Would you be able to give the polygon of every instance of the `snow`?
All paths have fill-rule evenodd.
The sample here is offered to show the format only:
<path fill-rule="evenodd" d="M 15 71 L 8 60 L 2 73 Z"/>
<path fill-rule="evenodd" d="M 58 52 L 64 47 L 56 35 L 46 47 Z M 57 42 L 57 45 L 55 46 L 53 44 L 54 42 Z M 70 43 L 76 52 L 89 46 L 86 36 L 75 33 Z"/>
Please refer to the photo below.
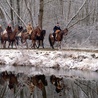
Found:
<path fill-rule="evenodd" d="M 88 52 L 80 51 L 60 50 L 49 51 L 47 50 L 43 51 L 45 50 L 30 50 L 26 49 L 22 50 L 21 49 L 15 50 L 12 49 L 8 50 L 0 50 L 0 66 L 5 66 L 3 67 L 4 68 L 0 67 L 0 70 L 10 70 L 10 67 L 12 71 L 13 70 L 15 69 L 12 67 L 19 66 L 30 66 L 32 70 L 32 67 L 43 68 L 55 68 L 60 69 L 58 68 L 69 69 L 86 70 L 93 71 L 97 71 L 98 69 L 98 53 L 96 52 Z"/>

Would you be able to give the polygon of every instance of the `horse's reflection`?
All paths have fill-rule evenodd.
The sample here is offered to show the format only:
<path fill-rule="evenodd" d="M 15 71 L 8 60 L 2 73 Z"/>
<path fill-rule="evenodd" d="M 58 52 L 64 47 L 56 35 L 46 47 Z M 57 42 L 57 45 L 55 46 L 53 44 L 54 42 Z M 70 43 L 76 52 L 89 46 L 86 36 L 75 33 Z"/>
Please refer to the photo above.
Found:
<path fill-rule="evenodd" d="M 41 90 L 43 90 L 45 87 L 46 86 L 48 85 L 47 82 L 45 75 L 36 75 L 32 77 L 29 77 L 27 83 L 28 81 L 28 85 L 31 91 L 31 94 L 34 90 L 35 86 L 39 88 Z"/>
<path fill-rule="evenodd" d="M 50 77 L 50 81 L 54 86 L 55 84 L 56 89 L 55 89 L 57 93 L 61 92 L 61 91 L 63 88 L 63 78 L 56 77 L 55 75 L 51 75 Z"/>
<path fill-rule="evenodd" d="M 1 73 L 1 82 L 2 80 L 1 84 L 5 84 L 3 83 L 8 82 L 8 85 L 9 89 L 14 89 L 15 85 L 19 84 L 18 83 L 17 76 L 14 76 L 16 75 L 11 72 L 10 72 L 5 71 Z"/>
<path fill-rule="evenodd" d="M 0 76 L 0 85 L 4 85 L 6 83 L 8 87 L 8 88 L 12 90 L 13 89 L 14 91 L 16 87 L 22 87 L 27 86 L 25 87 L 29 88 L 30 92 L 31 95 L 34 91 L 35 87 L 36 87 L 40 90 L 42 91 L 43 96 L 46 96 L 46 91 L 45 86 L 49 85 L 48 84 L 47 80 L 45 75 L 41 75 L 29 76 L 30 77 L 26 76 L 24 80 L 23 77 L 24 76 L 21 76 L 17 74 L 17 75 L 11 72 L 9 72 L 5 71 L 1 73 Z M 50 82 L 56 87 L 55 91 L 58 93 L 62 91 L 60 90 L 63 90 L 64 85 L 63 82 L 63 78 L 56 77 L 55 75 L 51 75 L 50 78 Z M 19 77 L 22 78 L 22 84 L 21 81 L 19 81 Z M 23 85 L 20 85 L 21 84 Z"/>

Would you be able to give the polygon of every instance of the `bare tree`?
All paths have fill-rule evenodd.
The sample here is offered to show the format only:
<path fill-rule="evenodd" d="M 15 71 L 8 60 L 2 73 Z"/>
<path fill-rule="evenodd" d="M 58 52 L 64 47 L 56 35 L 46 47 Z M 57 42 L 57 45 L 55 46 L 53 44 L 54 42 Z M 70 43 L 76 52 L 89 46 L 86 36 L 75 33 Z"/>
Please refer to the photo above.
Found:
<path fill-rule="evenodd" d="M 44 2 L 44 0 L 40 0 L 40 4 L 39 13 L 39 18 L 38 16 L 39 20 L 38 18 L 39 24 L 39 26 L 42 28 L 43 14 Z"/>
<path fill-rule="evenodd" d="M 20 17 L 20 0 L 17 0 L 17 13 Z M 20 20 L 18 16 L 17 19 L 18 23 L 20 23 Z"/>
<path fill-rule="evenodd" d="M 9 3 L 8 0 L 6 0 L 6 1 L 8 5 L 17 16 L 21 21 L 24 25 L 25 26 L 26 26 L 25 22 L 23 20 L 17 13 L 14 9 Z"/>
<path fill-rule="evenodd" d="M 13 11 L 11 7 L 10 10 L 11 14 L 11 18 L 12 22 L 13 20 L 14 15 L 13 17 Z M 13 5 L 13 0 L 10 0 L 10 4 L 12 8 Z"/>
<path fill-rule="evenodd" d="M 33 27 L 33 21 L 32 12 L 30 8 L 31 0 L 29 3 L 28 0 L 24 0 L 25 2 L 25 4 L 30 16 L 30 19 Z M 29 6 L 28 7 L 28 5 L 29 5 Z"/>
<path fill-rule="evenodd" d="M 85 0 L 81 6 L 76 13 L 70 20 L 66 26 L 67 27 L 68 27 L 70 23 L 71 23 L 74 18 L 75 20 L 76 15 L 77 16 L 80 11 L 84 6 L 87 0 Z"/>

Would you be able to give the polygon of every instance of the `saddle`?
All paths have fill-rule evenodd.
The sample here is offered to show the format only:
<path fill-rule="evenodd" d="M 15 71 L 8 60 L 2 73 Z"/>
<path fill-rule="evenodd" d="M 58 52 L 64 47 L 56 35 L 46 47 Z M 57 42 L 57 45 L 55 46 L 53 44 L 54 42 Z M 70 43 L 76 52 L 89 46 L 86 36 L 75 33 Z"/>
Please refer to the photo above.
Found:
<path fill-rule="evenodd" d="M 54 34 L 54 39 L 56 40 L 57 37 L 60 31 L 61 30 L 56 30 Z"/>
<path fill-rule="evenodd" d="M 58 33 L 59 35 L 60 30 L 56 30 L 55 33 L 57 38 Z"/>
<path fill-rule="evenodd" d="M 55 32 L 57 35 L 60 31 L 61 30 L 56 30 Z"/>

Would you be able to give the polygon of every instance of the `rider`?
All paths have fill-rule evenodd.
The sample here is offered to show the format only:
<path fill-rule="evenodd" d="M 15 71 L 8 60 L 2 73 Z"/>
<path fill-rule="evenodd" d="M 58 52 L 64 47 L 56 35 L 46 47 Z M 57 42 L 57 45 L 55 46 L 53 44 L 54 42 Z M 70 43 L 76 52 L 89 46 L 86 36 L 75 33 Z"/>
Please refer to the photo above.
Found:
<path fill-rule="evenodd" d="M 57 35 L 61 30 L 60 25 L 59 27 L 59 22 L 57 22 L 56 27 L 55 25 L 53 29 L 54 33 L 53 32 L 54 40 Z"/>
<path fill-rule="evenodd" d="M 31 23 L 28 23 L 27 28 L 27 32 L 30 36 L 33 29 Z"/>

